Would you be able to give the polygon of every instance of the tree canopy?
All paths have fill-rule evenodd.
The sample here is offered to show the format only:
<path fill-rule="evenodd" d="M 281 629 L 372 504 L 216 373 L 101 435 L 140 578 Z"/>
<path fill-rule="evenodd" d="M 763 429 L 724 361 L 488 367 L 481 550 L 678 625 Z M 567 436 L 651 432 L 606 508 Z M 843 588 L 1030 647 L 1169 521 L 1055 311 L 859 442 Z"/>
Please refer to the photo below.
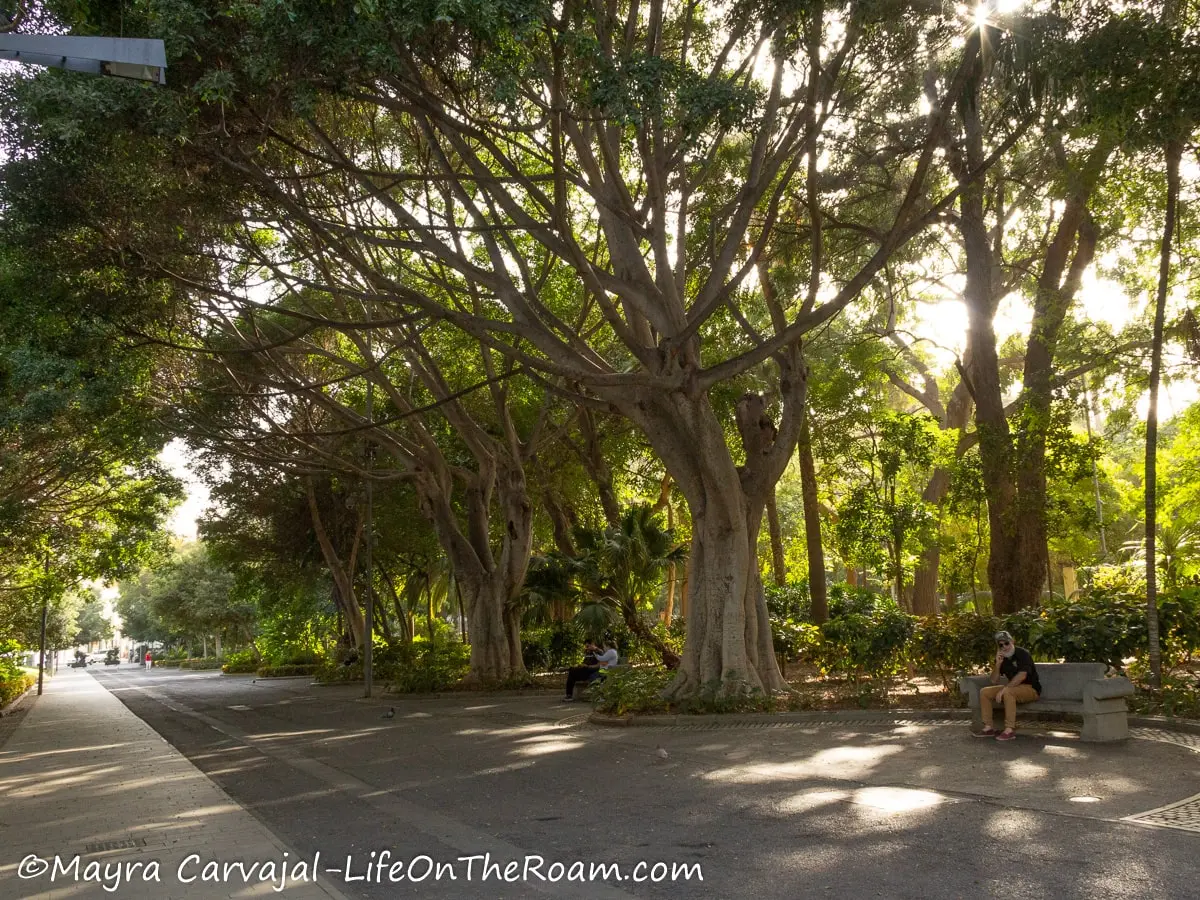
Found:
<path fill-rule="evenodd" d="M 524 678 L 521 618 L 544 559 L 575 560 L 574 588 L 614 606 L 631 632 L 675 661 L 647 615 L 675 616 L 676 579 L 687 633 L 670 697 L 784 690 L 762 573 L 784 583 L 803 564 L 815 624 L 828 618 L 827 577 L 882 589 L 900 609 L 928 617 L 967 601 L 986 613 L 1015 614 L 1066 588 L 1066 571 L 1119 561 L 1120 531 L 1156 534 L 1153 464 L 1138 471 L 1125 443 L 1145 387 L 1189 378 L 1185 278 L 1194 258 L 1195 183 L 1180 184 L 1180 159 L 1193 152 L 1200 49 L 1191 5 L 1090 2 L 967 10 L 915 0 L 778 3 L 333 3 L 220 4 L 210 0 L 143 0 L 122 6 L 125 25 L 167 42 L 172 78 L 166 90 L 51 73 L 7 76 L 1 245 L 3 280 L 0 508 L 16 587 L 58 546 L 55 568 L 73 578 L 129 576 L 149 555 L 176 488 L 153 459 L 167 438 L 180 435 L 198 452 L 217 501 L 203 532 L 207 550 L 173 563 L 178 591 L 154 575 L 158 625 L 176 635 L 240 634 L 275 601 L 332 622 L 345 650 L 367 643 L 364 598 L 383 598 L 380 627 L 389 642 L 415 639 L 412 615 L 454 615 L 471 642 L 470 682 Z M 1183 437 L 1162 470 L 1166 509 L 1181 509 L 1191 488 Z M 64 2 L 49 8 L 78 32 L 104 32 L 112 11 Z M 1099 283 L 1128 307 L 1117 322 L 1097 318 Z"/>

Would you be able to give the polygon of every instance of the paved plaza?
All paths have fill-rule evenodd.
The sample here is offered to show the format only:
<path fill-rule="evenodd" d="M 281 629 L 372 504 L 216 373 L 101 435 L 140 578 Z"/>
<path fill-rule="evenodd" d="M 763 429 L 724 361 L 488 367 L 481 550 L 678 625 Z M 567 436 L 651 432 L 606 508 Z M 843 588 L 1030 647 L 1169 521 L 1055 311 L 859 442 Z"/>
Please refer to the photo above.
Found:
<path fill-rule="evenodd" d="M 264 681 L 242 676 L 125 668 L 59 673 L 14 730 L 0 727 L 0 897 L 262 897 L 275 895 L 285 873 L 282 897 L 587 898 L 654 897 L 1195 897 L 1200 866 L 1200 738 L 1155 728 L 1134 728 L 1135 739 L 1116 745 L 1083 744 L 1069 725 L 1037 725 L 1008 745 L 971 738 L 963 721 L 886 721 L 868 715 L 781 722 L 699 722 L 667 727 L 606 727 L 589 723 L 587 706 L 560 704 L 555 695 L 470 694 L 362 699 L 360 686 L 317 687 L 302 679 Z M 53 861 L 79 866 L 56 877 L 17 868 L 28 858 Z M 97 881 L 107 871 L 129 874 L 113 892 Z M 142 879 L 152 862 L 158 862 L 158 881 Z"/>

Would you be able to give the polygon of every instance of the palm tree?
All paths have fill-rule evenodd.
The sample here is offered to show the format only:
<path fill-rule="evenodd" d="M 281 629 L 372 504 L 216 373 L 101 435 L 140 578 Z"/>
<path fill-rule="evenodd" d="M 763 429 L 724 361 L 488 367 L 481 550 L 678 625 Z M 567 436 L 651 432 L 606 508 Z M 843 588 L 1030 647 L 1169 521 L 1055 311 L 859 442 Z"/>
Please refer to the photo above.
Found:
<path fill-rule="evenodd" d="M 591 635 L 599 634 L 618 619 L 641 641 L 655 648 L 667 668 L 675 669 L 681 660 L 651 629 L 642 613 L 652 609 L 663 584 L 664 574 L 670 565 L 685 560 L 688 550 L 676 541 L 672 530 L 664 528 L 658 515 L 650 505 L 637 505 L 626 509 L 615 526 L 602 529 L 577 528 L 574 533 L 576 552 L 574 556 L 556 555 L 547 562 L 545 576 L 536 580 L 541 588 L 554 587 L 548 592 L 561 598 L 566 581 L 573 585 L 572 598 L 580 606 L 575 617 Z"/>
<path fill-rule="evenodd" d="M 1171 590 L 1177 587 L 1187 567 L 1194 563 L 1200 550 L 1197 532 L 1191 527 L 1179 527 L 1169 524 L 1157 527 L 1154 544 L 1157 563 L 1157 571 L 1161 573 L 1164 587 Z M 1146 556 L 1146 542 L 1144 537 L 1124 543 L 1122 549 L 1130 553 L 1130 562 L 1144 564 Z"/>

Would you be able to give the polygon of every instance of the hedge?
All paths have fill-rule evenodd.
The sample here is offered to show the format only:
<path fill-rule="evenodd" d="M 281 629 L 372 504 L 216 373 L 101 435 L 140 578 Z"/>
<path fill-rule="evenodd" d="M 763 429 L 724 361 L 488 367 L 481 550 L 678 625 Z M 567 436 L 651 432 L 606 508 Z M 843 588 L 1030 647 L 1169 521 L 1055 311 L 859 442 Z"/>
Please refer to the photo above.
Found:
<path fill-rule="evenodd" d="M 229 674 L 239 674 L 256 673 L 262 663 L 251 648 L 227 655 L 221 667 L 223 672 Z"/>
<path fill-rule="evenodd" d="M 1146 657 L 1145 597 L 1129 587 L 1104 585 L 1072 599 L 1058 598 L 1002 618 L 955 611 L 925 619 L 907 615 L 881 596 L 872 609 L 863 596 L 846 596 L 847 603 L 831 604 L 831 617 L 820 628 L 788 617 L 771 619 L 776 651 L 786 658 L 803 658 L 823 671 L 889 678 L 910 662 L 921 672 L 938 677 L 951 690 L 956 676 L 988 666 L 995 655 L 994 634 L 1001 629 L 1011 632 L 1017 644 L 1027 648 L 1036 660 L 1099 661 L 1121 670 L 1128 660 Z M 1170 669 L 1200 654 L 1200 586 L 1186 585 L 1159 598 L 1159 619 L 1165 669 Z"/>
<path fill-rule="evenodd" d="M 200 670 L 213 670 L 221 668 L 222 663 L 220 659 L 216 657 L 204 657 L 183 660 L 179 664 L 179 668 L 183 669 Z"/>
<path fill-rule="evenodd" d="M 267 678 L 274 677 L 307 676 L 315 675 L 319 667 L 317 664 L 292 664 L 290 665 L 274 665 L 260 666 L 256 673 L 258 677 Z"/>
<path fill-rule="evenodd" d="M 34 675 L 25 672 L 21 672 L 15 675 L 0 679 L 0 707 L 4 707 L 19 697 L 35 684 L 37 679 Z"/>

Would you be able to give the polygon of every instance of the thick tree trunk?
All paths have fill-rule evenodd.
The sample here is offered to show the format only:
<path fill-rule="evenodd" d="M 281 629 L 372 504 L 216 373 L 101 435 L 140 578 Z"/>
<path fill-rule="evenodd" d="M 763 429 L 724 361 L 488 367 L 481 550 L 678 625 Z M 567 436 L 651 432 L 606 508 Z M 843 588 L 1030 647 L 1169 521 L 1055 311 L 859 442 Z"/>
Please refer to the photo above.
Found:
<path fill-rule="evenodd" d="M 758 497 L 748 497 L 726 442 L 724 432 L 705 394 L 692 398 L 680 393 L 631 392 L 613 399 L 629 417 L 644 430 L 689 505 L 693 532 L 687 575 L 688 634 L 683 659 L 667 695 L 672 698 L 691 696 L 716 684 L 724 694 L 787 690 L 776 661 L 757 560 L 758 536 L 768 491 L 756 483 Z M 761 451 L 747 451 L 748 461 Z"/>
<path fill-rule="evenodd" d="M 463 580 L 464 607 L 470 624 L 471 639 L 470 670 L 463 682 L 473 686 L 483 686 L 525 675 L 525 670 L 520 652 L 519 621 L 508 608 L 508 592 L 501 579 L 493 577 L 475 581 Z"/>
<path fill-rule="evenodd" d="M 914 615 L 928 617 L 937 615 L 939 611 L 937 590 L 940 561 L 940 547 L 936 540 L 923 549 L 914 573 L 912 593 L 912 611 Z"/>
<path fill-rule="evenodd" d="M 741 693 L 748 690 L 771 691 L 787 689 L 774 656 L 764 595 L 752 546 L 757 544 L 757 533 L 751 538 L 743 507 L 710 503 L 702 516 L 693 511 L 693 535 L 689 573 L 689 612 L 687 644 L 671 696 L 680 697 L 698 692 L 705 685 L 720 684 L 724 693 Z"/>
<path fill-rule="evenodd" d="M 532 512 L 521 467 L 510 463 L 497 473 L 493 464 L 481 464 L 479 473 L 467 488 L 467 529 L 464 535 L 447 491 L 431 477 L 415 479 L 421 512 L 433 526 L 450 563 L 454 578 L 463 589 L 463 603 L 470 632 L 471 660 L 466 683 L 480 685 L 527 676 L 520 649 L 519 616 L 515 604 L 522 587 L 532 551 Z M 498 553 L 493 553 L 491 515 L 495 504 L 504 518 Z M 499 501 L 493 501 L 493 488 Z"/>
<path fill-rule="evenodd" d="M 600 431 L 595 420 L 595 411 L 586 407 L 581 410 L 580 419 L 580 427 L 585 443 L 579 456 L 597 489 L 599 498 L 606 522 L 611 528 L 620 522 L 620 510 L 614 485 L 613 474 L 605 458 L 601 444 Z"/>
<path fill-rule="evenodd" d="M 961 195 L 959 225 L 963 237 L 966 261 L 965 303 L 968 313 L 967 346 L 971 356 L 961 375 L 969 384 L 976 407 L 976 421 L 983 482 L 987 493 L 991 544 L 988 572 L 996 614 L 1005 614 L 1027 604 L 1029 572 L 1038 572 L 1037 584 L 1045 567 L 1038 555 L 1027 566 L 1017 553 L 1021 539 L 1011 515 L 1017 499 L 1017 487 L 1013 477 L 1012 440 L 1003 400 L 1003 391 L 993 321 L 997 305 L 993 283 L 993 252 L 989 245 L 984 210 L 984 183 L 976 181 L 965 184 Z M 968 169 L 982 159 L 982 132 L 977 113 L 978 92 L 965 113 Z"/>
<path fill-rule="evenodd" d="M 1054 356 L 1060 329 L 1094 250 L 1095 237 L 1086 206 L 1112 147 L 1102 135 L 1078 171 L 1071 172 L 1072 190 L 1042 262 L 1026 354 L 1019 426 L 1015 443 L 1004 408 L 993 320 L 999 299 L 994 283 L 1000 246 L 990 247 L 984 209 L 984 184 L 981 179 L 962 184 L 959 223 L 964 242 L 967 270 L 964 298 L 969 320 L 967 350 L 970 355 L 964 371 L 975 405 L 983 480 L 987 490 L 990 543 L 988 574 L 995 614 L 1003 615 L 1037 603 L 1047 563 L 1045 443 L 1051 405 Z M 978 112 L 979 84 L 983 74 L 981 61 L 973 95 L 962 106 L 966 154 L 956 162 L 960 181 L 984 162 L 983 131 Z"/>
<path fill-rule="evenodd" d="M 783 587 L 786 583 L 786 569 L 783 544 L 775 492 L 773 488 L 768 497 L 766 506 L 772 565 L 772 578 L 775 585 Z"/>
<path fill-rule="evenodd" d="M 911 600 L 904 588 L 903 558 L 904 544 L 898 537 L 894 536 L 890 545 L 891 563 L 893 572 L 892 583 L 892 590 L 896 604 L 907 613 L 912 613 Z"/>
<path fill-rule="evenodd" d="M 576 550 L 573 539 L 572 530 L 576 523 L 576 518 L 573 511 L 552 494 L 548 492 L 543 495 L 543 505 L 550 519 L 555 546 L 559 553 L 567 557 L 572 557 L 576 555 Z"/>
<path fill-rule="evenodd" d="M 573 510 L 548 491 L 543 496 L 543 504 L 550 518 L 555 547 L 562 556 L 569 558 L 576 556 L 576 548 L 574 544 L 572 533 L 576 520 Z M 564 622 L 571 618 L 567 602 L 559 598 L 550 602 L 551 621 Z"/>
<path fill-rule="evenodd" d="M 940 546 L 936 538 L 923 549 L 914 573 L 912 596 L 912 613 L 919 616 L 936 616 L 938 612 L 937 590 L 940 561 Z M 944 499 L 949 486 L 950 478 L 947 470 L 940 467 L 935 470 L 926 486 L 922 496 L 923 501 L 930 504 L 940 506 Z"/>
<path fill-rule="evenodd" d="M 348 628 L 351 639 L 355 648 L 363 646 L 365 623 L 362 610 L 357 601 L 351 576 L 344 566 L 326 530 L 321 514 L 312 477 L 307 477 L 305 481 L 306 493 L 311 521 L 327 568 L 334 582 L 334 598 Z"/>
<path fill-rule="evenodd" d="M 800 467 L 803 508 L 805 527 L 812 623 L 823 624 L 828 618 L 828 599 L 817 481 L 815 473 L 815 463 L 812 452 L 810 426 L 806 416 L 798 444 L 798 456 Z"/>

